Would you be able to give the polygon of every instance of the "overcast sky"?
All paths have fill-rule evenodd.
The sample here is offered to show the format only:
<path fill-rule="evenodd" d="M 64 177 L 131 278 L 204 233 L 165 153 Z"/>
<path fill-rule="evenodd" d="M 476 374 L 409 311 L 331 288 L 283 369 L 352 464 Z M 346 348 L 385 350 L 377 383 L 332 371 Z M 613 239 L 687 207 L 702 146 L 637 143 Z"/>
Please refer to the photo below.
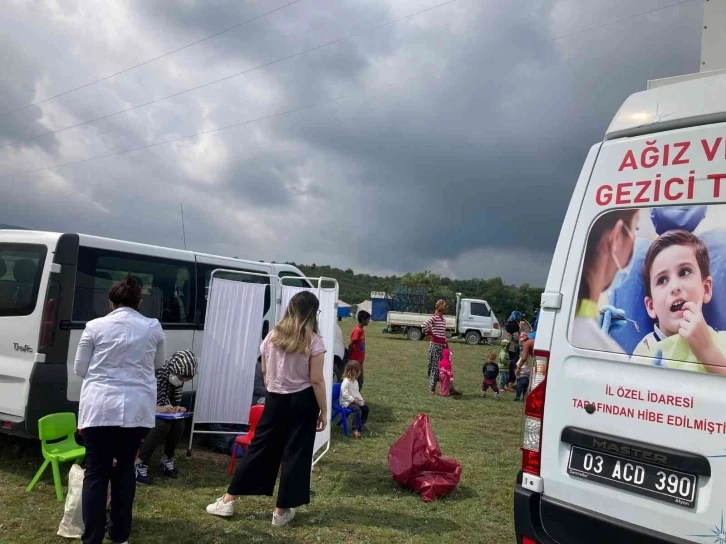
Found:
<path fill-rule="evenodd" d="M 646 80 L 699 71 L 702 1 L 697 0 L 563 38 L 556 38 L 671 4 L 678 0 L 534 0 L 516 5 L 504 0 L 457 0 L 438 7 L 444 0 L 302 0 L 236 29 L 97 84 L 0 118 L 0 146 L 131 108 L 346 37 L 350 38 L 206 87 L 86 125 L 0 149 L 0 175 L 93 158 L 237 123 L 237 127 L 117 156 L 40 172 L 1 177 L 0 222 L 44 230 L 72 231 L 181 248 L 180 202 L 184 204 L 188 245 L 190 249 L 250 259 L 323 263 L 370 273 L 398 273 L 430 269 L 458 278 L 502 276 L 506 282 L 543 285 L 565 210 L 588 148 L 599 140 L 625 97 L 646 87 Z M 5 0 L 0 21 L 0 113 L 16 109 L 130 67 L 287 4 L 294 0 L 114 0 Z"/>

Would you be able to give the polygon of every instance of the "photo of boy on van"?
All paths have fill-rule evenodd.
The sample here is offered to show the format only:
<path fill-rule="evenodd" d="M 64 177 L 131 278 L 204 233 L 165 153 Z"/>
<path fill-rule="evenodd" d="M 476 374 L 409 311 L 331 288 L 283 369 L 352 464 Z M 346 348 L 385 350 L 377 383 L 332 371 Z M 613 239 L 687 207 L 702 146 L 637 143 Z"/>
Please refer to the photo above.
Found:
<path fill-rule="evenodd" d="M 644 337 L 633 352 L 633 356 L 645 356 L 668 361 L 665 365 L 669 368 L 682 368 L 694 371 L 726 374 L 726 332 L 717 332 L 706 323 L 703 314 L 703 306 L 711 301 L 713 294 L 713 281 L 710 270 L 710 257 L 707 247 L 696 235 L 684 230 L 670 230 L 657 237 L 647 250 L 641 273 L 645 294 L 644 302 L 648 315 L 656 321 L 653 331 Z"/>

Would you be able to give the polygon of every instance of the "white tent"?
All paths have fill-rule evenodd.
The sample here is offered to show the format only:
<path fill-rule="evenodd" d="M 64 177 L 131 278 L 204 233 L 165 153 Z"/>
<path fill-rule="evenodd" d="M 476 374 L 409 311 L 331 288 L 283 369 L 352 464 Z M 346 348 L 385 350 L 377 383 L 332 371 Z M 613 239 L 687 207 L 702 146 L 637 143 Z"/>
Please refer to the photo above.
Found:
<path fill-rule="evenodd" d="M 372 314 L 372 304 L 371 300 L 366 300 L 356 305 L 356 313 L 362 310 L 366 311 L 370 314 Z"/>

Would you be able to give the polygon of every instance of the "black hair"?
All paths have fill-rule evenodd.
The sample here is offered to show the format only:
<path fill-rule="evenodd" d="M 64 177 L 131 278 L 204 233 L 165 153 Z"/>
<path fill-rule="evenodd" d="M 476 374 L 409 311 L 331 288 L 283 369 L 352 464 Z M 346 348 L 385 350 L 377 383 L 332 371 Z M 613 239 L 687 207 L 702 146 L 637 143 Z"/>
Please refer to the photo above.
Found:
<path fill-rule="evenodd" d="M 116 306 L 124 306 L 139 310 L 142 298 L 142 291 L 141 286 L 137 283 L 133 277 L 129 276 L 128 277 L 114 284 L 110 290 L 109 295 L 109 300 Z"/>
<path fill-rule="evenodd" d="M 357 317 L 358 323 L 361 324 L 365 321 L 371 318 L 371 314 L 364 310 L 362 310 L 358 312 Z"/>

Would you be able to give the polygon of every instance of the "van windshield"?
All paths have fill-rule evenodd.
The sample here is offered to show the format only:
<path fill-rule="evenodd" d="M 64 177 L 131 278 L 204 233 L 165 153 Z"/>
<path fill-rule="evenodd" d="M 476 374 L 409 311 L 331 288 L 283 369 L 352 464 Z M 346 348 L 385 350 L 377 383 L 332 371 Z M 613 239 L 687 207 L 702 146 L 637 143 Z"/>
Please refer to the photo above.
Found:
<path fill-rule="evenodd" d="M 41 245 L 0 243 L 0 316 L 23 316 L 30 315 L 34 310 L 37 300 L 47 248 Z"/>

